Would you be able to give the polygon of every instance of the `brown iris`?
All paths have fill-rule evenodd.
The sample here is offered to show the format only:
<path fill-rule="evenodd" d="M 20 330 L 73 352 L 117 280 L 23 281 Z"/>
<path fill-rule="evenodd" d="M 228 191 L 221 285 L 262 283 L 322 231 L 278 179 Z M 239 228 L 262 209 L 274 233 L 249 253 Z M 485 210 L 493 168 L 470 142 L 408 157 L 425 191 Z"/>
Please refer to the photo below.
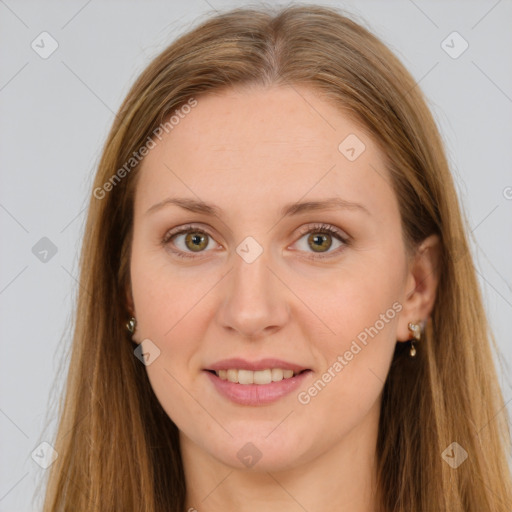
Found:
<path fill-rule="evenodd" d="M 199 232 L 189 232 L 185 238 L 185 243 L 188 248 L 194 252 L 198 252 L 206 248 L 208 244 L 207 235 Z M 190 246 L 189 244 L 190 241 Z"/>
<path fill-rule="evenodd" d="M 315 252 L 326 252 L 322 249 L 328 250 L 332 244 L 331 236 L 326 234 L 316 233 L 311 233 L 308 238 L 308 243 L 312 242 L 311 246 Z M 327 242 L 327 245 L 324 244 Z"/>

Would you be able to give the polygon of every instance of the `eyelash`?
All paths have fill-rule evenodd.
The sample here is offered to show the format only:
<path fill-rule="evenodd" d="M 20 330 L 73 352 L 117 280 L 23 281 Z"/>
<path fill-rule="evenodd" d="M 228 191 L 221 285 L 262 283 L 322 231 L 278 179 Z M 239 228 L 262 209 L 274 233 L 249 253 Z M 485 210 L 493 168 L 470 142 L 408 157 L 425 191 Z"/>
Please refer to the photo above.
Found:
<path fill-rule="evenodd" d="M 304 228 L 300 233 L 300 238 L 307 234 L 312 233 L 319 234 L 317 233 L 329 234 L 341 242 L 347 247 L 350 243 L 350 239 L 339 230 L 328 224 L 317 224 Z M 181 234 L 185 234 L 191 232 L 197 233 L 213 238 L 207 231 L 193 225 L 187 225 L 175 232 L 170 231 L 165 235 L 161 242 L 164 246 L 168 245 L 171 239 Z M 342 246 L 335 250 L 324 254 L 313 254 L 307 258 L 314 260 L 320 260 L 332 257 L 333 254 L 337 254 L 345 248 Z M 198 257 L 182 251 L 171 249 L 172 252 L 178 257 L 186 259 L 194 259 Z"/>

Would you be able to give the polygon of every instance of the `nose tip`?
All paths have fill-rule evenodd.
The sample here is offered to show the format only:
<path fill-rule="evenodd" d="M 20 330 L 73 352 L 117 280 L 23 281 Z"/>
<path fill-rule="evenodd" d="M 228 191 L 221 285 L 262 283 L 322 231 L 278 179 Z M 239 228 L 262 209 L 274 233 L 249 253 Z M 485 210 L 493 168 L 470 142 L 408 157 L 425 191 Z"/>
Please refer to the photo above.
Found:
<path fill-rule="evenodd" d="M 241 319 L 236 326 L 232 325 L 228 325 L 226 326 L 228 330 L 238 334 L 245 339 L 253 341 L 277 332 L 281 328 L 276 325 L 270 325 L 260 328 L 260 322 L 256 321 L 253 319 Z"/>
<path fill-rule="evenodd" d="M 285 289 L 269 268 L 266 255 L 263 253 L 249 264 L 243 257 L 237 257 L 232 270 L 226 280 L 223 291 L 224 296 L 217 313 L 218 322 L 227 330 L 237 332 L 244 337 L 252 339 L 271 334 L 281 328 L 288 321 L 289 309 L 283 290 Z"/>

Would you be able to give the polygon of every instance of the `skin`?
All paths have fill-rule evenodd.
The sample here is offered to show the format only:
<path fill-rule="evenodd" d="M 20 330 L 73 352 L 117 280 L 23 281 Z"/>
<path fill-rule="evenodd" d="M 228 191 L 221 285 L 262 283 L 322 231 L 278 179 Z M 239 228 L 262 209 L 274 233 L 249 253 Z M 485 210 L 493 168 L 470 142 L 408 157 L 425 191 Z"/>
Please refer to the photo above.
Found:
<path fill-rule="evenodd" d="M 129 306 L 137 321 L 134 341 L 151 340 L 161 353 L 146 369 L 155 394 L 170 418 L 178 425 L 187 483 L 187 507 L 203 511 L 239 510 L 245 512 L 258 510 L 375 512 L 375 452 L 382 390 L 396 342 L 411 339 L 408 323 L 426 319 L 433 306 L 437 281 L 435 269 L 439 240 L 434 236 L 425 240 L 416 256 L 408 258 L 402 237 L 398 203 L 379 149 L 363 129 L 308 87 L 286 87 L 230 89 L 198 97 L 198 104 L 143 160 L 135 198 Z M 297 363 L 312 370 L 299 390 L 265 406 L 236 405 L 218 393 L 202 370 L 214 361 L 237 356 L 250 360 L 273 357 Z M 376 323 L 397 300 L 402 309 L 355 355 L 307 405 L 298 402 L 298 392 L 306 390 L 347 351 L 360 332 Z M 285 218 L 279 213 L 284 204 L 335 197 L 362 204 L 368 211 L 357 209 L 316 210 Z M 200 199 L 223 209 L 218 216 L 191 212 L 171 204 L 147 214 L 147 209 L 171 196 Z M 193 251 L 182 234 L 166 245 L 161 241 L 169 230 L 192 223 L 209 232 L 201 253 Z M 351 239 L 347 245 L 328 235 L 323 260 L 310 259 L 317 254 L 309 237 L 318 222 L 334 226 Z M 337 148 L 347 135 L 354 134 L 367 146 L 357 159 L 350 162 Z M 237 254 L 236 247 L 249 235 L 263 248 L 263 253 L 250 264 Z M 238 459 L 237 452 L 251 441 L 263 455 L 250 469 Z M 194 259 L 178 258 L 170 248 L 193 255 Z"/>

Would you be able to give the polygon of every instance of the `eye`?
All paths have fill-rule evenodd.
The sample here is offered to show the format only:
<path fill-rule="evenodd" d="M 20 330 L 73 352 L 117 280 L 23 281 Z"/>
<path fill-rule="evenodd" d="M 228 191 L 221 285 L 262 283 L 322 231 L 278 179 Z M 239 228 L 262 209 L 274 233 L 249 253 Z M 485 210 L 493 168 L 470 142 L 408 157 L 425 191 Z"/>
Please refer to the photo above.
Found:
<path fill-rule="evenodd" d="M 306 256 L 311 259 L 321 259 L 330 257 L 339 253 L 345 246 L 349 245 L 349 237 L 340 230 L 328 224 L 316 224 L 312 226 L 307 226 L 300 231 L 301 237 L 297 243 L 301 242 L 305 235 L 309 235 L 301 250 L 308 252 L 312 248 L 313 254 Z M 194 254 L 204 252 L 209 247 L 215 245 L 212 237 L 208 232 L 194 225 L 187 225 L 174 230 L 169 231 L 164 237 L 162 241 L 162 245 L 167 246 L 172 253 L 181 258 L 197 258 Z M 339 244 L 333 251 L 329 251 L 333 245 L 333 240 Z"/>
<path fill-rule="evenodd" d="M 194 253 L 205 252 L 203 251 L 211 245 L 213 245 L 213 239 L 207 232 L 200 228 L 191 225 L 181 227 L 178 231 L 172 230 L 165 235 L 162 241 L 162 245 L 169 246 L 169 250 L 179 257 L 186 258 L 195 258 Z M 178 250 L 172 249 L 172 245 L 177 246 Z"/>
<path fill-rule="evenodd" d="M 328 224 L 317 224 L 313 226 L 306 226 L 300 233 L 302 236 L 299 242 L 304 238 L 304 235 L 309 235 L 305 241 L 306 245 L 302 247 L 305 252 L 309 252 L 307 248 L 311 248 L 314 254 L 306 257 L 313 259 L 322 259 L 330 257 L 337 254 L 349 244 L 349 237 L 340 230 Z M 330 251 L 329 250 L 333 245 L 333 237 L 339 245 L 334 250 Z"/>

